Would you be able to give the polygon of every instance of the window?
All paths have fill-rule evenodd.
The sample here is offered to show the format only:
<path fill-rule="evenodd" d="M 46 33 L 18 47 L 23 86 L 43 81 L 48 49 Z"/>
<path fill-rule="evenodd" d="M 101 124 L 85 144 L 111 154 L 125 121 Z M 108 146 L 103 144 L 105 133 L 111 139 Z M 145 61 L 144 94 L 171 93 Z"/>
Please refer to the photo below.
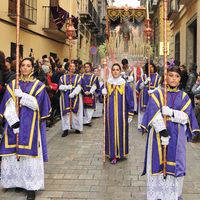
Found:
<path fill-rule="evenodd" d="M 178 32 L 175 36 L 175 60 L 180 61 L 180 32 Z"/>
<path fill-rule="evenodd" d="M 16 43 L 11 42 L 11 53 L 10 54 L 11 58 L 15 59 L 16 57 Z M 19 48 L 19 53 L 21 58 L 23 58 L 23 45 L 20 45 Z"/>
<path fill-rule="evenodd" d="M 20 13 L 21 21 L 23 22 L 36 23 L 37 19 L 37 0 L 21 0 L 20 3 Z M 9 6 L 8 15 L 12 18 L 16 18 L 16 4 L 17 0 L 9 0 Z"/>

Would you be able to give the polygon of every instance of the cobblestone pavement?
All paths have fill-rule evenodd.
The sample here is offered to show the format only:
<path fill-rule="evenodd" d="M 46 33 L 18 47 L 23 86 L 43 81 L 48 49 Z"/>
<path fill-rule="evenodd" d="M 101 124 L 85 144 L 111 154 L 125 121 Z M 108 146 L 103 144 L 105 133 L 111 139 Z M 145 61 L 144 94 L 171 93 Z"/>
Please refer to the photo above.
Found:
<path fill-rule="evenodd" d="M 60 199 L 72 200 L 146 200 L 146 177 L 141 175 L 142 171 L 146 137 L 141 135 L 137 130 L 136 122 L 131 122 L 130 133 L 130 151 L 128 159 L 119 162 L 115 165 L 111 165 L 108 160 L 103 165 L 103 157 L 102 153 L 103 143 L 103 128 L 102 119 L 94 119 L 92 127 L 84 127 L 83 134 L 78 134 L 72 133 L 63 139 L 61 136 L 61 123 L 59 122 L 52 128 L 48 130 L 48 138 L 49 162 L 45 164 L 45 191 L 41 191 L 37 192 L 37 200 L 62 200 Z M 200 200 L 200 144 L 189 144 L 187 150 L 187 175 L 184 183 L 183 200 Z M 25 193 L 17 193 L 12 190 L 4 190 L 0 189 L 0 200 L 21 200 L 25 199 Z"/>

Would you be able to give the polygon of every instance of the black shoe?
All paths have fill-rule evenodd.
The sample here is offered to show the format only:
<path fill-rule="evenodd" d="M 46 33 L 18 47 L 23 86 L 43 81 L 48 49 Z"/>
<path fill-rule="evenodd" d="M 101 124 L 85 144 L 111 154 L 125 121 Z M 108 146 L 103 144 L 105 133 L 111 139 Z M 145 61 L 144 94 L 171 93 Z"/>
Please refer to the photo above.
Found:
<path fill-rule="evenodd" d="M 86 123 L 88 124 L 84 124 L 84 126 L 88 126 L 91 127 L 92 126 L 91 123 Z"/>
<path fill-rule="evenodd" d="M 35 195 L 36 197 L 35 192 L 34 190 L 33 190 L 27 190 L 27 199 L 25 200 L 35 200 Z"/>
<path fill-rule="evenodd" d="M 81 132 L 79 130 L 75 130 L 75 133 L 80 134 Z"/>
<path fill-rule="evenodd" d="M 19 193 L 24 191 L 25 189 L 17 187 L 15 189 L 16 194 L 17 193 Z"/>
<path fill-rule="evenodd" d="M 68 134 L 68 130 L 65 130 L 62 135 L 62 137 L 66 137 Z"/>

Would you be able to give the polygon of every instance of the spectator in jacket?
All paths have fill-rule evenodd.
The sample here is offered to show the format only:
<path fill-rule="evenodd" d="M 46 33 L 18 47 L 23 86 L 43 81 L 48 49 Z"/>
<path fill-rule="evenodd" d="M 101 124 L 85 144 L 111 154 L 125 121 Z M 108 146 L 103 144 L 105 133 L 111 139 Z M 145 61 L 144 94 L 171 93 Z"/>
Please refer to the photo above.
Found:
<path fill-rule="evenodd" d="M 197 66 L 196 64 L 192 64 L 192 65 L 189 69 L 188 79 L 187 82 L 185 91 L 186 91 L 190 98 L 192 102 L 192 106 L 194 107 L 194 96 L 192 92 L 192 88 L 194 85 L 196 81 L 198 75 L 196 71 L 197 70 Z"/>

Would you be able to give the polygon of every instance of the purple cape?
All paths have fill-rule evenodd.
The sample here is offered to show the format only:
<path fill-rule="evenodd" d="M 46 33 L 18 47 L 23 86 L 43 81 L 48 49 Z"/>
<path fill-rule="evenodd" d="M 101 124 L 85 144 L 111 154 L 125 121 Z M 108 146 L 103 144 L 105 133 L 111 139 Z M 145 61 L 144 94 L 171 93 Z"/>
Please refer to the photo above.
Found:
<path fill-rule="evenodd" d="M 184 92 L 179 90 L 173 91 L 172 90 L 167 92 L 167 106 L 173 109 L 185 112 L 188 116 L 188 124 L 184 125 L 179 123 L 172 122 L 170 117 L 167 118 L 167 130 L 170 137 L 169 144 L 167 147 L 167 173 L 176 177 L 185 175 L 186 167 L 186 144 L 187 140 L 191 140 L 192 137 L 200 131 L 198 126 L 197 121 L 192 108 L 191 101 L 188 95 Z M 160 134 L 155 132 L 155 130 L 153 130 L 152 140 L 152 144 L 148 144 L 148 140 L 150 135 L 150 131 L 152 131 L 151 123 L 154 118 L 159 111 L 161 112 L 161 109 L 163 105 L 163 90 L 159 89 L 150 96 L 149 100 L 143 120 L 141 127 L 148 132 L 147 139 L 145 158 L 145 162 L 143 174 L 147 173 L 146 172 L 146 165 L 151 164 L 151 168 L 152 172 L 151 173 L 155 175 L 163 171 L 163 147 L 160 140 Z M 146 163 L 147 159 L 147 153 L 148 145 L 152 145 L 151 163 Z"/>
<path fill-rule="evenodd" d="M 59 85 L 63 84 L 64 85 L 72 85 L 72 89 L 71 90 L 63 91 L 61 92 L 60 101 L 61 110 L 63 115 L 70 112 L 70 101 L 69 94 L 74 90 L 76 86 L 81 85 L 82 88 L 82 77 L 77 74 L 73 74 L 70 79 L 70 75 L 68 74 L 60 77 Z M 76 95 L 75 97 L 71 99 L 72 107 L 72 111 L 75 113 L 77 113 L 79 108 L 79 95 Z"/>
<path fill-rule="evenodd" d="M 51 108 L 50 101 L 47 93 L 44 84 L 38 80 L 34 79 L 34 80 L 30 82 L 26 82 L 20 81 L 19 84 L 22 91 L 31 95 L 35 97 L 37 101 L 39 109 L 35 111 L 25 106 L 21 106 L 19 112 L 20 125 L 19 134 L 19 146 L 16 150 L 16 136 L 13 132 L 13 130 L 6 121 L 5 123 L 3 139 L 0 148 L 0 155 L 12 155 L 17 153 L 18 155 L 25 156 L 37 157 L 38 154 L 39 141 L 41 137 L 41 142 L 43 153 L 43 157 L 44 161 L 48 160 L 47 154 L 46 131 L 46 124 L 45 120 L 49 115 Z M 15 103 L 16 99 L 14 93 L 15 83 L 14 79 L 7 87 L 2 101 L 0 107 L 0 114 L 3 115 L 5 111 L 6 105 L 12 98 Z"/>
<path fill-rule="evenodd" d="M 149 88 L 149 84 L 147 84 L 141 91 L 140 88 L 139 89 L 141 83 L 145 81 L 147 77 L 146 75 L 143 75 L 137 83 L 136 87 L 136 91 L 140 94 L 139 98 L 140 104 L 140 110 L 145 110 L 146 107 L 148 103 L 149 96 L 148 92 Z M 160 82 L 161 82 L 161 78 L 158 73 L 155 73 L 150 76 L 151 80 L 150 85 L 150 89 L 154 89 L 159 86 Z"/>
<path fill-rule="evenodd" d="M 128 117 L 129 117 L 133 116 L 134 108 L 134 104 L 133 93 L 132 89 L 128 83 L 123 84 L 119 86 L 115 86 L 108 83 L 107 84 L 107 89 L 108 91 L 106 107 L 106 134 L 105 139 L 106 143 L 105 148 L 106 155 L 112 159 L 113 157 L 120 158 L 125 157 L 128 153 L 129 149 L 128 144 Z"/>

